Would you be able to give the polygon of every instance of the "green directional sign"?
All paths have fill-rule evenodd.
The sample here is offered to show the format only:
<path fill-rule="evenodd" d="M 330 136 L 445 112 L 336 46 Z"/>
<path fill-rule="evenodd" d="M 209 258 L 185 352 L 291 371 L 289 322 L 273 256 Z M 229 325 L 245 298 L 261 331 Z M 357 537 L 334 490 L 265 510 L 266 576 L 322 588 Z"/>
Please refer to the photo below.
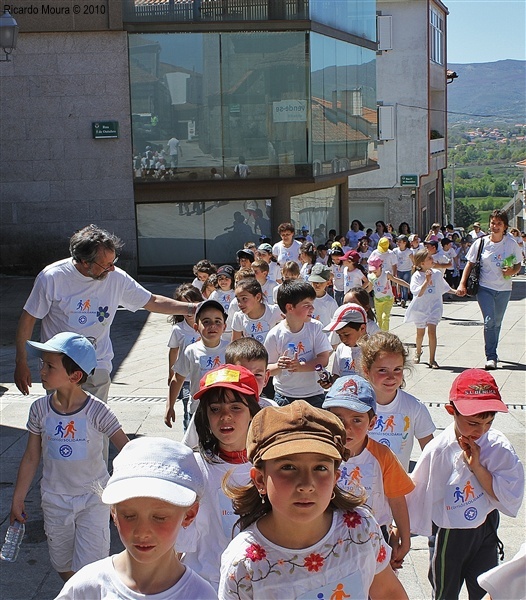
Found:
<path fill-rule="evenodd" d="M 400 184 L 401 186 L 405 186 L 418 187 L 418 175 L 401 175 L 400 180 Z"/>
<path fill-rule="evenodd" d="M 110 139 L 119 137 L 118 133 L 119 125 L 118 121 L 100 121 L 92 123 L 92 135 L 93 139 Z"/>

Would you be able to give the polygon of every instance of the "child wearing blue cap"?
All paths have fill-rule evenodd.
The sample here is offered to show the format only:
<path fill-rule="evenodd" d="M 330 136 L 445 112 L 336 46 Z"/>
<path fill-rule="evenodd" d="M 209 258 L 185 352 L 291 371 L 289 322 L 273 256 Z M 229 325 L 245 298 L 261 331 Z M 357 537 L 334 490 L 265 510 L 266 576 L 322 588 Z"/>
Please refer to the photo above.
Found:
<path fill-rule="evenodd" d="M 63 331 L 44 343 L 27 341 L 28 354 L 39 357 L 42 386 L 50 393 L 31 404 L 27 426 L 29 434 L 26 450 L 20 464 L 11 507 L 10 522 L 27 520 L 25 499 L 42 457 L 43 469 L 41 484 L 42 507 L 51 563 L 64 582 L 85 565 L 108 556 L 110 544 L 109 523 L 109 507 L 104 505 L 96 491 L 97 486 L 103 487 L 109 477 L 102 451 L 104 436 L 109 437 L 118 451 L 129 441 L 114 413 L 100 400 L 83 391 L 81 385 L 97 365 L 95 349 L 85 336 Z"/>
<path fill-rule="evenodd" d="M 372 386 L 363 378 L 357 375 L 339 377 L 329 391 L 322 407 L 339 417 L 345 427 L 347 436 L 345 445 L 350 454 L 350 458 L 341 464 L 338 486 L 357 495 L 364 491 L 366 495 L 366 503 L 371 509 L 382 530 L 385 538 L 392 547 L 391 564 L 392 568 L 400 568 L 406 555 L 410 548 L 410 534 L 409 517 L 405 495 L 414 490 L 414 485 L 395 455 L 388 447 L 370 438 L 368 434 L 376 422 L 376 397 Z M 394 519 L 395 527 L 388 531 Z"/>

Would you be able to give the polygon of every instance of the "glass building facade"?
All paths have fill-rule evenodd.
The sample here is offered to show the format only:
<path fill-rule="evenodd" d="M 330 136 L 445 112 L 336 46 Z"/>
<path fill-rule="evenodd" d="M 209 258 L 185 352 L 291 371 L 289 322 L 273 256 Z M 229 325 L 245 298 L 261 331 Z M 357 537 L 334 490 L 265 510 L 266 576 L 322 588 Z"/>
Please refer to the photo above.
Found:
<path fill-rule="evenodd" d="M 340 183 L 348 174 L 376 166 L 375 1 L 268 1 L 252 0 L 151 3 L 125 2 L 125 20 L 135 23 L 129 34 L 129 49 L 134 181 L 140 188 L 140 200 L 136 202 L 140 268 L 148 268 L 188 265 L 205 256 L 218 263 L 231 262 L 236 249 L 251 239 L 258 241 L 261 236 L 272 237 L 279 223 L 271 222 L 277 202 L 287 208 L 278 212 L 280 220 L 290 220 L 299 228 L 306 224 L 312 232 L 322 224 L 326 230 L 340 228 Z M 224 21 L 244 19 L 250 13 L 252 20 L 291 19 L 311 19 L 320 25 L 315 32 L 305 20 L 305 28 L 286 29 L 286 22 L 263 31 L 257 28 L 234 32 Z M 152 31 L 151 22 L 162 21 L 164 30 L 169 22 L 199 21 L 201 30 L 164 32 Z M 196 182 L 204 192 L 197 202 L 187 186 Z M 206 20 L 224 22 L 212 32 L 201 24 Z M 148 32 L 139 33 L 137 22 L 149 22 Z M 252 192 L 244 194 L 239 186 L 244 178 Z M 161 199 L 156 195 L 157 183 L 164 192 Z M 329 27 L 341 33 L 331 38 Z"/>

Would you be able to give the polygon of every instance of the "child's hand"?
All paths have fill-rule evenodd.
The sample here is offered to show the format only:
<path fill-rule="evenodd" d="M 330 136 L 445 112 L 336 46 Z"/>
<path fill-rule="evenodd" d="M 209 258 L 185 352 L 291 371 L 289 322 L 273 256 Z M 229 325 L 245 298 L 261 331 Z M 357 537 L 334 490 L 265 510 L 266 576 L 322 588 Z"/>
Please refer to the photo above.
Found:
<path fill-rule="evenodd" d="M 389 542 L 388 542 L 392 549 L 390 564 L 393 569 L 401 569 L 403 564 L 404 559 L 406 555 L 410 549 L 410 540 L 403 542 L 400 536 L 396 527 L 393 527 L 389 537 Z"/>
<path fill-rule="evenodd" d="M 172 423 L 176 422 L 176 417 L 174 407 L 172 406 L 167 402 L 167 405 L 165 413 L 164 422 L 167 427 L 172 428 Z"/>
<path fill-rule="evenodd" d="M 331 388 L 332 384 L 331 380 L 333 379 L 327 381 L 325 380 L 318 379 L 318 384 L 325 390 L 327 390 Z"/>
<path fill-rule="evenodd" d="M 458 442 L 463 452 L 464 459 L 470 470 L 472 470 L 480 464 L 480 448 L 476 442 L 476 441 L 468 437 L 460 435 L 458 438 Z"/>
<path fill-rule="evenodd" d="M 425 271 L 426 279 L 427 282 L 430 283 L 432 279 L 432 274 L 433 276 L 432 270 L 429 269 Z"/>
<path fill-rule="evenodd" d="M 454 289 L 456 290 L 453 290 L 456 296 L 464 296 L 464 292 L 463 294 L 459 289 Z"/>
<path fill-rule="evenodd" d="M 12 524 L 15 520 L 25 524 L 27 517 L 25 510 L 24 501 L 20 502 L 16 502 L 13 498 L 10 515 L 10 524 Z"/>
<path fill-rule="evenodd" d="M 293 372 L 297 370 L 299 366 L 299 362 L 297 356 L 297 351 L 292 358 L 285 355 L 279 357 L 277 362 L 278 368 L 284 370 L 288 370 L 289 372 Z"/>

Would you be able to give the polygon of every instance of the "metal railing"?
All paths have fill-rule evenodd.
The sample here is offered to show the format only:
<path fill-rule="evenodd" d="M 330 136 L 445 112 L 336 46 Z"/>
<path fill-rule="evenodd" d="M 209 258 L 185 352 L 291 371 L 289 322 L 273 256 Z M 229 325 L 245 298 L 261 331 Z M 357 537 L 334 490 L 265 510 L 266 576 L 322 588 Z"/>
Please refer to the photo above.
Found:
<path fill-rule="evenodd" d="M 167 0 L 155 2 L 147 2 L 143 0 L 123 0 L 123 17 L 125 22 L 156 22 L 160 21 L 177 22 L 220 22 L 243 21 L 292 20 L 307 19 L 309 14 L 309 0 Z"/>

